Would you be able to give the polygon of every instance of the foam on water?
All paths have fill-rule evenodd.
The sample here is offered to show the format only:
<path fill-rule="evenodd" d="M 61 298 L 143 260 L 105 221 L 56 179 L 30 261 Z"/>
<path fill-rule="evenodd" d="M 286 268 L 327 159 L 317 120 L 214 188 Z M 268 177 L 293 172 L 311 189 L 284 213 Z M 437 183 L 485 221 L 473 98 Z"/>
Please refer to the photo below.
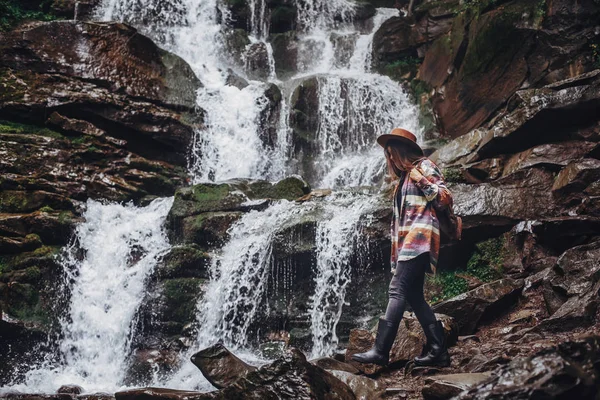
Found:
<path fill-rule="evenodd" d="M 136 207 L 132 205 L 104 204 L 90 200 L 83 216 L 86 220 L 78 226 L 75 233 L 76 240 L 65 251 L 61 259 L 71 293 L 70 306 L 67 316 L 61 321 L 63 337 L 60 346 L 60 361 L 58 366 L 48 362 L 28 372 L 23 383 L 12 386 L 18 390 L 32 390 L 53 393 L 63 384 L 77 384 L 89 391 L 114 391 L 121 387 L 127 365 L 134 317 L 143 297 L 146 279 L 157 263 L 159 256 L 170 248 L 163 225 L 174 198 L 162 198 L 154 201 L 146 207 Z"/>

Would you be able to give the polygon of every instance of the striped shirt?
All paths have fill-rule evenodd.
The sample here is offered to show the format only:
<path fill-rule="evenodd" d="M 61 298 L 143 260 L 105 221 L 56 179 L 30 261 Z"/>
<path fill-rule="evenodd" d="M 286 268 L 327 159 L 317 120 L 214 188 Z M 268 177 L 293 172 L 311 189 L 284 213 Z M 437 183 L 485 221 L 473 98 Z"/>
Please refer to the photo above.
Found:
<path fill-rule="evenodd" d="M 437 165 L 426 157 L 416 165 L 423 176 L 418 182 L 413 181 L 407 172 L 402 173 L 394 191 L 393 218 L 391 224 L 392 250 L 391 259 L 392 271 L 395 275 L 397 262 L 411 259 L 425 252 L 430 252 L 430 267 L 427 272 L 435 273 L 438 260 L 440 244 L 440 235 L 439 224 L 434 206 L 448 205 L 450 201 L 450 193 L 445 185 L 442 174 Z"/>

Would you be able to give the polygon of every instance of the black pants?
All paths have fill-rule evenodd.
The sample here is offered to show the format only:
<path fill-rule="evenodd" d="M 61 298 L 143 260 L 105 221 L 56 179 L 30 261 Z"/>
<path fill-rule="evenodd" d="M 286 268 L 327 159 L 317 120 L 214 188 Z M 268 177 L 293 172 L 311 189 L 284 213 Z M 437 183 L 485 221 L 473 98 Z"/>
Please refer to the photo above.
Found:
<path fill-rule="evenodd" d="M 397 327 L 401 321 L 408 302 L 411 306 L 421 326 L 426 327 L 436 322 L 435 314 L 425 300 L 423 290 L 425 273 L 428 268 L 429 258 L 429 253 L 426 252 L 410 260 L 398 262 L 396 272 L 391 281 L 389 287 L 389 299 L 385 319 L 391 322 Z"/>

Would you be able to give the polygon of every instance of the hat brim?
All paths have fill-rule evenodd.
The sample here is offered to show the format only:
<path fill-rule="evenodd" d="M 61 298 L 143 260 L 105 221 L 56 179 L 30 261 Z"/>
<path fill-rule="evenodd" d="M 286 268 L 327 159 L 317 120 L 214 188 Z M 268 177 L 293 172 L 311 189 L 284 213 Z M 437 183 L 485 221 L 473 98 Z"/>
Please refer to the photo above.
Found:
<path fill-rule="evenodd" d="M 418 144 L 407 138 L 401 136 L 389 134 L 382 134 L 377 139 L 377 143 L 384 148 L 387 146 L 388 142 L 392 141 L 401 143 L 411 147 L 416 150 L 422 155 L 424 154 L 423 150 Z"/>

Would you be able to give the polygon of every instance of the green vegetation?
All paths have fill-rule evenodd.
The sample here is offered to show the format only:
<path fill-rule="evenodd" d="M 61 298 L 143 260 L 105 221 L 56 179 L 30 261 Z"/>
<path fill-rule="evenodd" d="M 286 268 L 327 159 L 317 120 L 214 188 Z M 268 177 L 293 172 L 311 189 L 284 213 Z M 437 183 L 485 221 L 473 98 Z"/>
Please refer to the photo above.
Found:
<path fill-rule="evenodd" d="M 50 6 L 53 0 L 41 0 L 38 5 L 38 7 L 29 8 L 20 0 L 0 0 L 0 31 L 7 31 L 19 23 L 26 20 L 37 20 L 48 21 L 56 19 L 56 16 L 51 13 Z"/>
<path fill-rule="evenodd" d="M 483 283 L 491 282 L 502 278 L 502 268 L 504 257 L 504 238 L 492 238 L 483 242 L 477 243 L 475 251 L 467 263 L 466 271 L 462 270 L 449 272 L 443 271 L 439 272 L 434 276 L 428 276 L 426 283 L 426 292 L 430 301 L 434 303 L 442 301 L 459 295 L 469 290 L 469 281 L 480 281 Z"/>
<path fill-rule="evenodd" d="M 39 211 L 49 213 L 54 211 L 55 210 L 51 207 L 46 205 L 46 206 L 41 207 L 39 210 Z"/>
<path fill-rule="evenodd" d="M 24 124 L 8 121 L 0 120 L 0 133 L 21 134 L 32 134 L 44 136 L 53 138 L 58 139 L 64 139 L 65 137 L 60 133 L 47 128 L 34 125 Z"/>
<path fill-rule="evenodd" d="M 436 303 L 451 298 L 468 291 L 468 283 L 463 277 L 458 276 L 456 272 L 441 272 L 433 276 L 428 276 L 426 286 L 430 287 L 429 293 L 432 293 L 429 300 L 433 303 Z"/>
<path fill-rule="evenodd" d="M 442 174 L 444 177 L 445 182 L 462 183 L 466 182 L 465 178 L 463 176 L 462 172 L 460 168 L 443 168 L 442 170 Z"/>
<path fill-rule="evenodd" d="M 600 68 L 600 39 L 596 39 L 596 41 L 590 44 L 590 47 L 592 51 L 592 56 L 595 68 Z"/>
<path fill-rule="evenodd" d="M 382 73 L 397 81 L 401 81 L 408 74 L 415 75 L 420 65 L 421 61 L 419 58 L 408 56 L 406 56 L 387 64 L 383 68 Z"/>

